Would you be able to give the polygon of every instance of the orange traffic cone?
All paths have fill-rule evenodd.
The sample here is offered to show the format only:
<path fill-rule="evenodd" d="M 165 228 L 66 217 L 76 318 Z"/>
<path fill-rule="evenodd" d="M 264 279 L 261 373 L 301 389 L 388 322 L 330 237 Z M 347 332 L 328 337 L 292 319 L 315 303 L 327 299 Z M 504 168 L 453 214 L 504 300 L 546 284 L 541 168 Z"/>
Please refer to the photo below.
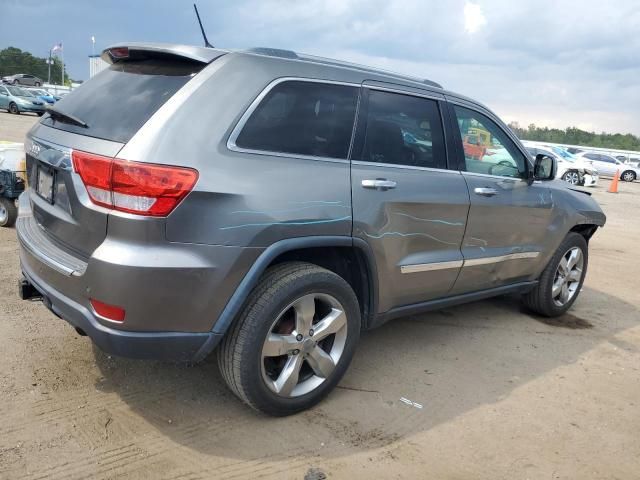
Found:
<path fill-rule="evenodd" d="M 618 169 L 612 181 L 608 190 L 609 193 L 618 193 L 618 183 L 620 174 Z"/>

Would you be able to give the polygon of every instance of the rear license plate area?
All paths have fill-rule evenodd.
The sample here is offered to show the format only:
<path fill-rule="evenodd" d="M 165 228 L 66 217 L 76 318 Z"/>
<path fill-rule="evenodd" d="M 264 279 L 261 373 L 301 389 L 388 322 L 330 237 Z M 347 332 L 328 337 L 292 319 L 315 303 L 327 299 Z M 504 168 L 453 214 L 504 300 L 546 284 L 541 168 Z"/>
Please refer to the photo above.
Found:
<path fill-rule="evenodd" d="M 50 203 L 53 203 L 54 199 L 54 195 L 55 173 L 52 169 L 46 168 L 42 166 L 38 166 L 37 171 L 36 192 L 42 197 Z"/>

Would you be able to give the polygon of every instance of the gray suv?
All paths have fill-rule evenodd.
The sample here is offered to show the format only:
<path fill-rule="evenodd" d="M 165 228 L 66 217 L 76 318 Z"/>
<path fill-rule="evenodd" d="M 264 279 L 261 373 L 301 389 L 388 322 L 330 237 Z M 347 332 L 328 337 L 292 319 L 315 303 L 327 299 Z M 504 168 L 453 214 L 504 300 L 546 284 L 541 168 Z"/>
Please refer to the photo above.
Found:
<path fill-rule="evenodd" d="M 528 308 L 547 317 L 563 314 L 577 298 L 587 269 L 589 239 L 605 222 L 605 215 L 589 195 L 552 180 L 556 167 L 549 157 L 530 158 L 514 134 L 487 108 L 432 82 L 336 61 L 272 49 L 236 51 L 173 45 L 132 43 L 110 47 L 101 56 L 112 65 L 56 104 L 28 134 L 25 146 L 30 188 L 20 197 L 17 229 L 23 278 L 19 287 L 22 298 L 36 298 L 105 351 L 122 356 L 198 362 L 215 350 L 222 374 L 232 391 L 252 408 L 274 415 L 287 415 L 312 406 L 328 394 L 346 372 L 361 332 L 398 317 L 508 293 L 521 294 Z M 472 136 L 488 138 L 491 146 L 481 148 L 467 141 Z"/>

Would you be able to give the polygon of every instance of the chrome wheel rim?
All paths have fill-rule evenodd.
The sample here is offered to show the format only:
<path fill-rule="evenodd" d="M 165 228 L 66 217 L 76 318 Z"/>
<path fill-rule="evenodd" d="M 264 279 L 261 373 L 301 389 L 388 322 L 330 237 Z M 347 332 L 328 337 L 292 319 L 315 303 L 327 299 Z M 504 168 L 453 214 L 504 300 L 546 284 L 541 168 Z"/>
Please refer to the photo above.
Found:
<path fill-rule="evenodd" d="M 278 316 L 271 326 L 263 345 L 261 362 L 262 376 L 265 383 L 272 392 L 282 397 L 289 398 L 302 396 L 318 388 L 331 376 L 344 352 L 347 338 L 347 317 L 344 309 L 337 299 L 327 294 L 313 293 L 302 296 L 290 303 Z"/>
<path fill-rule="evenodd" d="M 556 306 L 561 307 L 565 305 L 572 300 L 577 293 L 583 273 L 584 257 L 580 248 L 576 247 L 571 247 L 563 256 L 557 268 L 554 278 L 552 289 L 552 297 Z"/>
<path fill-rule="evenodd" d="M 570 184 L 573 185 L 577 185 L 579 182 L 579 175 L 575 172 L 570 172 L 565 175 L 565 181 Z"/>
<path fill-rule="evenodd" d="M 634 174 L 630 172 L 626 172 L 623 176 L 623 180 L 630 182 L 634 180 Z"/>
<path fill-rule="evenodd" d="M 5 206 L 1 203 L 0 204 L 0 225 L 4 225 L 6 223 L 8 216 L 8 212 Z"/>

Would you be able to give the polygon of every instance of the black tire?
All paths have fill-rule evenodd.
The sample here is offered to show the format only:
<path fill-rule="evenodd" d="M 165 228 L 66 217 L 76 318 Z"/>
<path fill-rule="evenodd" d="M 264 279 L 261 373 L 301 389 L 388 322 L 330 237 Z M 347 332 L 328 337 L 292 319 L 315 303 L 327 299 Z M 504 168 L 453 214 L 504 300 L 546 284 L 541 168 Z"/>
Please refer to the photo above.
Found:
<path fill-rule="evenodd" d="M 565 313 L 573 304 L 578 297 L 586 275 L 588 264 L 588 246 L 587 242 L 583 236 L 574 232 L 570 232 L 558 248 L 539 278 L 539 283 L 533 290 L 523 296 L 523 302 L 527 308 L 536 313 L 548 317 L 556 317 Z M 566 304 L 559 306 L 555 303 L 552 297 L 552 289 L 555 275 L 561 260 L 568 251 L 575 247 L 580 248 L 583 256 L 583 263 L 582 274 L 575 294 Z"/>
<path fill-rule="evenodd" d="M 634 171 L 628 170 L 624 170 L 619 178 L 623 181 L 629 182 L 632 182 L 636 180 L 636 174 Z"/>
<path fill-rule="evenodd" d="M 45 112 L 36 112 L 37 116 L 39 116 L 39 117 L 43 116 Z"/>
<path fill-rule="evenodd" d="M 41 83 L 39 82 L 35 82 L 35 87 L 40 87 L 41 85 Z"/>
<path fill-rule="evenodd" d="M 235 395 L 254 409 L 273 416 L 285 416 L 307 409 L 321 401 L 338 383 L 346 371 L 351 361 L 359 338 L 361 321 L 359 305 L 355 293 L 344 279 L 330 271 L 312 264 L 300 262 L 288 262 L 269 269 L 249 297 L 241 314 L 231 326 L 217 352 L 219 369 L 228 386 Z M 340 302 L 347 317 L 347 335 L 342 354 L 329 377 L 313 390 L 303 395 L 292 397 L 279 396 L 267 386 L 262 373 L 263 365 L 262 348 L 265 340 L 279 314 L 293 301 L 309 293 L 331 295 Z"/>
<path fill-rule="evenodd" d="M 18 214 L 18 210 L 14 200 L 2 197 L 0 197 L 0 227 L 12 227 L 15 223 Z"/>
<path fill-rule="evenodd" d="M 9 106 L 9 112 L 13 114 L 20 114 L 20 112 L 18 106 L 13 102 L 11 102 Z"/>

